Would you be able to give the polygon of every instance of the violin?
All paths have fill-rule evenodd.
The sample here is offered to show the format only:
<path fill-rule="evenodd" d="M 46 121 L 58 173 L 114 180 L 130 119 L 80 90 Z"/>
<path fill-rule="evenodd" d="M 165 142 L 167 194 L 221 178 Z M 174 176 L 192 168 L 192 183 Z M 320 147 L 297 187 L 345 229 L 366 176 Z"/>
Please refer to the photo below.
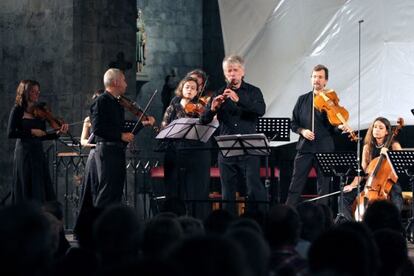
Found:
<path fill-rule="evenodd" d="M 43 103 L 37 103 L 30 108 L 29 111 L 35 118 L 46 120 L 50 126 L 53 130 L 59 130 L 65 122 L 64 121 L 53 116 L 52 112 L 51 111 L 48 107 L 46 103 L 42 102 Z"/>
<path fill-rule="evenodd" d="M 205 110 L 205 108 L 209 101 L 211 97 L 209 96 L 202 96 L 204 97 L 200 97 L 197 102 L 190 102 L 185 105 L 184 109 L 187 115 L 191 116 L 192 117 L 199 117 Z"/>
<path fill-rule="evenodd" d="M 320 92 L 318 95 L 314 96 L 314 106 L 319 112 L 325 111 L 327 115 L 329 121 L 331 125 L 335 126 L 342 125 L 346 126 L 349 130 L 349 138 L 353 141 L 358 141 L 359 137 L 355 133 L 350 127 L 347 122 L 349 118 L 349 112 L 343 107 L 339 105 L 339 99 L 334 90 L 329 90 L 325 92 Z"/>
<path fill-rule="evenodd" d="M 361 221 L 367 207 L 371 202 L 378 200 L 389 200 L 392 187 L 398 180 L 398 176 L 394 173 L 390 163 L 382 153 L 380 156 L 373 159 L 369 164 L 366 170 L 368 177 L 363 191 L 358 195 L 353 204 L 354 212 L 354 216 L 357 221 Z M 397 119 L 397 125 L 394 129 L 392 135 L 389 136 L 384 146 L 386 148 L 390 148 L 395 136 L 397 136 L 399 131 L 403 126 L 404 122 L 402 118 Z"/>
<path fill-rule="evenodd" d="M 153 126 L 153 129 L 157 132 L 159 131 L 157 126 L 154 126 L 155 122 L 155 121 L 154 117 L 148 115 L 143 112 L 142 108 L 137 105 L 137 103 L 126 97 L 122 95 L 118 96 L 117 99 L 118 103 L 125 108 L 134 115 L 138 117 L 140 121 L 150 121 L 152 126 Z M 151 121 L 153 120 L 154 122 Z"/>

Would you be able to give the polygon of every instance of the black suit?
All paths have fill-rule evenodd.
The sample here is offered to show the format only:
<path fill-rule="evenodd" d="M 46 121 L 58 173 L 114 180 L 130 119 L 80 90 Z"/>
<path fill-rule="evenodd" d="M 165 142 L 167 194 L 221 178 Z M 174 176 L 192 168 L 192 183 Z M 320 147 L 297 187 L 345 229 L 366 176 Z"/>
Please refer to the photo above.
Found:
<path fill-rule="evenodd" d="M 95 157 L 98 176 L 98 183 L 96 199 L 94 205 L 98 207 L 106 207 L 111 204 L 121 203 L 126 172 L 125 149 L 125 145 L 121 140 L 124 122 L 124 109 L 113 96 L 106 91 L 94 101 L 90 109 L 91 113 L 92 131 L 96 138 L 97 143 Z"/>
<path fill-rule="evenodd" d="M 334 145 L 333 136 L 335 132 L 334 128 L 329 122 L 325 112 L 320 112 L 316 109 L 314 109 L 314 129 L 315 139 L 312 141 L 308 140 L 301 135 L 296 147 L 297 153 L 294 162 L 294 169 L 286 203 L 290 205 L 296 205 L 306 183 L 309 172 L 313 165 L 317 170 L 317 189 L 318 195 L 323 195 L 329 193 L 329 178 L 322 176 L 322 173 L 316 163 L 314 153 L 321 152 L 334 152 Z M 293 111 L 291 127 L 292 131 L 299 134 L 302 129 L 307 129 L 312 130 L 313 102 L 313 91 L 311 91 L 299 97 Z M 326 204 L 327 203 L 327 199 L 322 199 L 318 202 Z"/>

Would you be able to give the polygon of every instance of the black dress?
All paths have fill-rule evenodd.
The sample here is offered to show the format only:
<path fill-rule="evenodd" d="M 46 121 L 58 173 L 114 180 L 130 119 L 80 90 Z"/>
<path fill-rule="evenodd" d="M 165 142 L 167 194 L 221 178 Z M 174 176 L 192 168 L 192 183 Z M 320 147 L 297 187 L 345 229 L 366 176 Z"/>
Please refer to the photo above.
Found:
<path fill-rule="evenodd" d="M 183 140 L 167 142 L 166 150 L 164 159 L 165 185 L 166 194 L 167 198 L 176 197 L 187 201 L 191 215 L 203 219 L 208 215 L 208 204 L 201 202 L 208 199 L 210 184 L 210 174 L 211 156 L 210 151 L 205 150 L 210 147 L 210 142 L 204 143 L 199 141 Z M 163 125 L 167 125 L 176 119 L 189 117 L 185 112 L 180 102 L 181 98 L 175 98 L 166 110 L 163 119 Z M 194 149 L 187 150 L 189 147 Z M 188 148 L 183 151 L 182 148 Z"/>
<path fill-rule="evenodd" d="M 44 153 L 42 141 L 54 139 L 58 137 L 56 134 L 48 134 L 42 137 L 35 137 L 31 135 L 31 129 L 40 129 L 46 131 L 46 125 L 44 120 L 35 118 L 33 119 L 23 118 L 24 112 L 23 108 L 19 106 L 15 106 L 11 109 L 8 125 L 8 138 L 17 139 L 15 147 L 13 165 L 12 203 L 17 203 L 29 200 L 33 200 L 42 203 L 46 201 L 56 200 L 56 195 L 51 180 L 48 163 Z"/>

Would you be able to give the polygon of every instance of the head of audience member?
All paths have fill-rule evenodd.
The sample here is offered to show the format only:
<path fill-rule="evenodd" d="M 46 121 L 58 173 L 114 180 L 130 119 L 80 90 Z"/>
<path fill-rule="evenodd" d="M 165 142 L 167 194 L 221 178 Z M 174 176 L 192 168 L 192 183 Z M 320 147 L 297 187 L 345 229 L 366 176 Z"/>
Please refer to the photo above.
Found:
<path fill-rule="evenodd" d="M 376 275 L 377 269 L 377 261 L 370 258 L 377 258 L 377 250 L 373 241 L 369 230 L 360 223 L 352 222 L 347 222 L 334 227 L 320 235 L 313 243 L 310 248 L 308 257 L 310 270 L 313 273 L 319 275 L 345 275 Z"/>
<path fill-rule="evenodd" d="M 257 233 L 263 236 L 263 230 L 259 223 L 253 219 L 244 217 L 239 217 L 241 218 L 237 218 L 233 221 L 232 221 L 228 227 L 228 231 L 242 229 L 248 229 Z"/>
<path fill-rule="evenodd" d="M 206 233 L 215 234 L 224 234 L 229 226 L 235 218 L 231 213 L 223 209 L 219 209 L 211 212 L 205 220 L 204 222 L 204 226 L 206 231 Z"/>
<path fill-rule="evenodd" d="M 374 232 L 380 229 L 389 229 L 397 231 L 404 234 L 404 229 L 401 218 L 400 212 L 396 206 L 390 201 L 379 200 L 371 203 L 368 207 L 363 217 L 363 222 Z"/>
<path fill-rule="evenodd" d="M 1 269 L 2 275 L 46 275 L 51 268 L 53 251 L 53 242 L 51 225 L 38 205 L 31 203 L 21 203 L 23 204 L 13 205 L 0 209 L 0 251 Z"/>
<path fill-rule="evenodd" d="M 301 226 L 301 231 L 300 238 L 307 241 L 312 242 L 325 230 L 325 217 L 322 209 L 317 204 L 310 202 L 303 202 L 297 205 L 296 209 L 299 215 L 302 227 Z"/>
<path fill-rule="evenodd" d="M 236 242 L 224 236 L 212 235 L 205 236 L 195 236 L 184 240 L 176 245 L 172 250 L 170 254 L 172 263 L 175 264 L 180 276 L 191 276 L 195 275 L 202 276 L 208 276 L 212 275 L 219 276 L 244 276 L 251 275 L 249 267 L 246 262 L 243 250 Z"/>
<path fill-rule="evenodd" d="M 224 58 L 223 61 L 222 65 L 225 78 L 226 81 L 230 86 L 238 88 L 240 87 L 245 74 L 244 61 L 244 60 L 241 56 L 235 55 L 231 55 Z"/>
<path fill-rule="evenodd" d="M 294 246 L 298 243 L 299 236 L 301 229 L 300 219 L 298 214 L 293 207 L 286 205 L 279 204 L 274 206 L 270 211 L 268 215 L 268 219 L 265 233 L 271 249 L 275 249 L 286 246 Z"/>
<path fill-rule="evenodd" d="M 177 219 L 180 224 L 183 231 L 185 237 L 188 237 L 197 235 L 201 235 L 205 234 L 204 226 L 202 221 L 199 219 L 193 217 L 187 216 L 182 216 Z"/>
<path fill-rule="evenodd" d="M 119 69 L 113 68 L 109 68 L 105 73 L 103 79 L 105 90 L 110 93 L 114 96 L 117 97 L 122 95 L 126 92 L 127 85 L 124 73 Z"/>
<path fill-rule="evenodd" d="M 265 240 L 262 234 L 256 230 L 245 226 L 243 227 L 234 228 L 230 227 L 226 234 L 226 236 L 235 241 L 242 248 L 245 255 L 245 260 L 247 264 L 248 264 L 253 275 L 260 276 L 264 276 L 269 275 L 268 267 L 269 268 L 270 249 L 268 244 Z"/>
<path fill-rule="evenodd" d="M 145 226 L 143 235 L 142 248 L 144 258 L 149 259 L 161 260 L 165 258 L 168 251 L 173 245 L 183 239 L 184 235 L 183 231 L 180 224 L 175 218 L 162 217 L 158 217 L 147 221 Z"/>
<path fill-rule="evenodd" d="M 106 266 L 114 265 L 127 260 L 133 260 L 137 258 L 140 248 L 141 235 L 143 226 L 134 210 L 127 206 L 115 205 L 109 207 L 99 216 L 94 225 L 94 244 L 99 257 L 102 263 Z"/>
<path fill-rule="evenodd" d="M 404 267 L 409 260 L 408 255 L 407 243 L 405 239 L 401 233 L 394 230 L 388 229 L 379 229 L 374 234 L 374 238 L 376 242 L 377 246 L 379 250 L 380 264 L 379 275 L 405 275 L 401 273 Z"/>

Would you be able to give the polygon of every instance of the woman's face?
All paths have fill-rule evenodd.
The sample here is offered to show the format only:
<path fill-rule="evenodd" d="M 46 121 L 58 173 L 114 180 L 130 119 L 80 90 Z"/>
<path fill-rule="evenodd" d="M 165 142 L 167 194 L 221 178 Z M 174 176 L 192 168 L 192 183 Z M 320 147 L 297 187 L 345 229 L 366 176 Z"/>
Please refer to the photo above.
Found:
<path fill-rule="evenodd" d="M 384 123 L 378 120 L 374 122 L 372 133 L 374 138 L 379 139 L 381 139 L 385 137 L 388 133 L 386 126 Z"/>
<path fill-rule="evenodd" d="M 40 87 L 36 85 L 34 85 L 29 92 L 29 97 L 28 101 L 31 102 L 37 102 L 39 98 L 40 92 Z"/>
<path fill-rule="evenodd" d="M 194 81 L 188 81 L 184 83 L 182 91 L 183 98 L 191 100 L 197 95 L 197 83 Z"/>

